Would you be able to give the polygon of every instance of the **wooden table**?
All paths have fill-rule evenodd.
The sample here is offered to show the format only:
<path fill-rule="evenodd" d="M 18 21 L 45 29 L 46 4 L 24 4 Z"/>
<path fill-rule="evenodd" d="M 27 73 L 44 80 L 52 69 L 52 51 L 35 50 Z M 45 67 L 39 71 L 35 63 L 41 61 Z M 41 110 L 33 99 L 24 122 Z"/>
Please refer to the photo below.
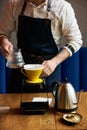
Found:
<path fill-rule="evenodd" d="M 63 122 L 62 119 L 62 113 L 55 113 L 52 102 L 49 108 L 45 113 L 46 114 L 40 115 L 24 115 L 20 113 L 20 102 L 21 98 L 20 94 L 0 94 L 0 106 L 10 106 L 10 110 L 6 113 L 0 113 L 0 130 L 77 130 L 75 129 L 80 130 L 82 129 L 87 130 L 87 92 L 82 92 L 81 94 L 81 98 L 79 104 L 78 103 L 78 108 L 77 112 L 81 114 L 82 115 L 82 119 L 80 123 L 75 125 L 69 125 Z M 23 96 L 28 100 L 32 100 L 32 97 L 40 96 L 41 98 L 42 94 L 24 94 Z M 52 97 L 52 95 L 50 94 L 48 94 L 48 97 Z"/>

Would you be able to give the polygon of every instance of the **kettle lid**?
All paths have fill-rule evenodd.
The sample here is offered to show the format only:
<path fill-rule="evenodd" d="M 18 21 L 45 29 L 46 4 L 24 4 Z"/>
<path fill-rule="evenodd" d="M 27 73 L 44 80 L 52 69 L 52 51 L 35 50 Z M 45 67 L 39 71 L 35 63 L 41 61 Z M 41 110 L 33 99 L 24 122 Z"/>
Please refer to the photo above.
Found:
<path fill-rule="evenodd" d="M 63 84 L 65 86 L 69 86 L 73 87 L 73 86 L 69 81 L 68 83 L 68 78 L 67 77 L 65 78 L 63 83 L 60 84 Z"/>

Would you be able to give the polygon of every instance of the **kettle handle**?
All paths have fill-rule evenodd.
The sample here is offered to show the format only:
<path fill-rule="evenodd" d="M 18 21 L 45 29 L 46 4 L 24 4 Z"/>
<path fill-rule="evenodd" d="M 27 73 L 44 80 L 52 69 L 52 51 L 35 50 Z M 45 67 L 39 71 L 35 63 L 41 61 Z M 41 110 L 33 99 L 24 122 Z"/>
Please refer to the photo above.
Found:
<path fill-rule="evenodd" d="M 57 89 L 59 85 L 59 84 L 56 80 L 54 83 L 53 81 L 51 88 L 53 96 L 55 97 Z"/>

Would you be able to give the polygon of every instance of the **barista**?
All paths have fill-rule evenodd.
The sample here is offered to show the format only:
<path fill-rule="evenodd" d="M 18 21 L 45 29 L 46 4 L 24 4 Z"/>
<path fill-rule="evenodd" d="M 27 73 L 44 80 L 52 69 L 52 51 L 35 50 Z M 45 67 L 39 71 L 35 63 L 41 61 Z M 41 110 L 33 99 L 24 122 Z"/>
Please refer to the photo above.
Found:
<path fill-rule="evenodd" d="M 25 64 L 35 64 L 39 63 L 43 64 L 44 68 L 42 76 L 46 79 L 45 80 L 47 87 L 47 91 L 51 91 L 51 85 L 53 81 L 58 80 L 59 80 L 59 64 L 69 57 L 74 53 L 79 50 L 82 45 L 82 39 L 80 31 L 76 20 L 74 12 L 70 4 L 64 0 L 13 0 L 9 0 L 5 13 L 1 21 L 0 26 L 0 34 L 1 50 L 5 58 L 7 58 L 11 48 L 13 47 L 12 43 L 9 41 L 9 37 L 12 31 L 16 29 L 17 35 L 17 47 L 20 48 L 25 62 Z M 7 89 L 8 92 L 20 92 L 22 83 L 22 79 L 24 78 L 20 71 L 20 69 L 12 69 L 10 83 L 9 87 Z M 59 41 L 62 35 L 66 36 L 67 40 L 67 44 L 64 44 L 64 46 L 61 52 L 59 54 L 58 49 Z"/>

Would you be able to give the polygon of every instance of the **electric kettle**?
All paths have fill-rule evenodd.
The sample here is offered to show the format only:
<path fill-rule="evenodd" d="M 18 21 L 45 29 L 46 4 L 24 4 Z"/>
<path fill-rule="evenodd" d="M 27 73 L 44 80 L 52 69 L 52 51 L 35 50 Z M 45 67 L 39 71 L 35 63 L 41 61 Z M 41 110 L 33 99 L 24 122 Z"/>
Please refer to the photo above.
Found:
<path fill-rule="evenodd" d="M 75 111 L 78 107 L 78 104 L 77 95 L 74 88 L 71 83 L 68 82 L 67 78 L 65 78 L 64 82 L 60 83 L 59 83 L 56 81 L 52 83 L 52 93 L 54 97 L 54 107 L 56 111 L 63 112 L 71 112 Z"/>

